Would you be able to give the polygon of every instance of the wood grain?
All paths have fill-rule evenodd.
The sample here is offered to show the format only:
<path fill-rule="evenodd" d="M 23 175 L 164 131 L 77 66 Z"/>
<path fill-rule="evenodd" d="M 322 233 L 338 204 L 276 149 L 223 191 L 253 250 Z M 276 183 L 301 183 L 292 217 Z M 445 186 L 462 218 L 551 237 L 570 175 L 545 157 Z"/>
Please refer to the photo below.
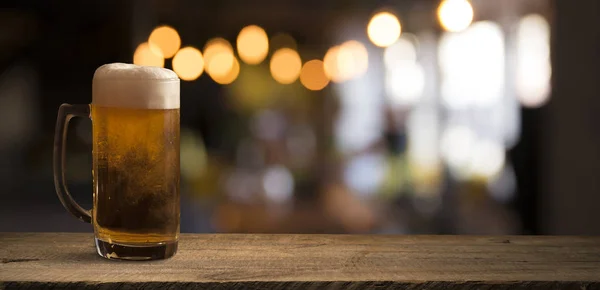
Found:
<path fill-rule="evenodd" d="M 323 287 L 347 289 L 373 288 L 432 289 L 600 289 L 600 237 L 575 237 L 517 236 L 495 237 L 465 236 L 372 236 L 328 235 L 184 234 L 180 241 L 179 252 L 170 260 L 146 262 L 107 261 L 96 254 L 91 234 L 47 233 L 0 233 L 0 288 L 49 288 L 76 289 L 85 288 L 166 289 L 207 288 L 246 289 L 278 288 L 293 289 L 319 289 Z"/>

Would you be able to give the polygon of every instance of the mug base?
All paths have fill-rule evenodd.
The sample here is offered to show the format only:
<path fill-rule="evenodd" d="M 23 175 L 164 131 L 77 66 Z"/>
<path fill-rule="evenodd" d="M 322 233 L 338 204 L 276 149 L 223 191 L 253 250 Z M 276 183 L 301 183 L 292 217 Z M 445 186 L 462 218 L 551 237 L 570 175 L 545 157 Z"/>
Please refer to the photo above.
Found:
<path fill-rule="evenodd" d="M 152 260 L 167 259 L 171 257 L 176 253 L 178 245 L 177 241 L 173 242 L 161 243 L 146 245 L 138 245 L 111 243 L 95 238 L 95 243 L 98 254 L 102 257 L 113 260 Z"/>

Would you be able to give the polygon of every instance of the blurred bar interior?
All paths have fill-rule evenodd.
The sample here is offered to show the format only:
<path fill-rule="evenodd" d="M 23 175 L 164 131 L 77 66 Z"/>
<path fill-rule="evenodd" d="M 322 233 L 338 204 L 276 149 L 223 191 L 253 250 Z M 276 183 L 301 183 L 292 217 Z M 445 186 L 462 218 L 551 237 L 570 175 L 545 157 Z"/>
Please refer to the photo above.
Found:
<path fill-rule="evenodd" d="M 182 232 L 349 233 L 422 234 L 525 234 L 598 233 L 599 198 L 593 196 L 600 188 L 593 173 L 600 163 L 600 133 L 594 130 L 591 107 L 599 105 L 599 5 L 594 1 L 505 0 L 347 1 L 284 0 L 276 1 L 111 0 L 107 1 L 21 1 L 0 9 L 0 188 L 0 231 L 88 231 L 92 228 L 71 218 L 62 208 L 53 191 L 51 166 L 52 140 L 56 109 L 62 103 L 88 103 L 91 99 L 91 81 L 95 68 L 107 62 L 127 62 L 171 68 L 181 77 L 181 153 Z M 72 191 L 83 205 L 91 207 L 91 126 L 89 120 L 77 120 L 70 129 L 67 172 Z"/>

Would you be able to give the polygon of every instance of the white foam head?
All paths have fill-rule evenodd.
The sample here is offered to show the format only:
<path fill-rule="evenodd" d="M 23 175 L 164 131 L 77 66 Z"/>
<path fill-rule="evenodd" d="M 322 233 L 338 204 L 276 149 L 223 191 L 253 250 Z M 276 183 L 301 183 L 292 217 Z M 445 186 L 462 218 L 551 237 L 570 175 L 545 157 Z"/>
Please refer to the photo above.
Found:
<path fill-rule="evenodd" d="M 110 107 L 139 108 L 142 109 L 174 109 L 180 107 L 180 92 L 179 79 L 175 73 L 169 69 L 121 63 L 114 63 L 104 65 L 98 68 L 94 75 L 92 87 L 93 92 L 92 97 L 92 104 L 97 106 Z"/>

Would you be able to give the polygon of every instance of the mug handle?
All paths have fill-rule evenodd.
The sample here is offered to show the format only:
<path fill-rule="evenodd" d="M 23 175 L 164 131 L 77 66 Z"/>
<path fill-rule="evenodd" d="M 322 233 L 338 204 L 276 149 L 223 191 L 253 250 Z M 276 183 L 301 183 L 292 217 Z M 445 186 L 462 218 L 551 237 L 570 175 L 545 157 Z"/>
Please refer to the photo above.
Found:
<path fill-rule="evenodd" d="M 65 168 L 65 159 L 67 131 L 70 120 L 74 117 L 85 117 L 90 118 L 90 105 L 78 105 L 62 104 L 59 108 L 55 131 L 53 158 L 54 182 L 57 195 L 64 207 L 72 214 L 83 222 L 91 223 L 91 215 L 90 210 L 83 209 L 71 196 L 66 185 Z"/>

